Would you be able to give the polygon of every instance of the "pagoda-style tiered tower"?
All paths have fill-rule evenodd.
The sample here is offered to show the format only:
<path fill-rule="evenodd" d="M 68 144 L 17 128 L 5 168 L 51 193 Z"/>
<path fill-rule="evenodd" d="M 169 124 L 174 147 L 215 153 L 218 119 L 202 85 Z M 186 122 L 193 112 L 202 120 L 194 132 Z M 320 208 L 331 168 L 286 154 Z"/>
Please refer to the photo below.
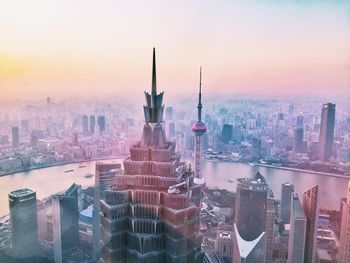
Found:
<path fill-rule="evenodd" d="M 156 81 L 155 51 L 153 48 L 153 61 L 152 90 L 151 94 L 145 92 L 146 102 L 144 108 L 145 122 L 141 141 L 130 147 L 130 157 L 124 161 L 124 173 L 116 175 L 116 184 L 106 191 L 106 200 L 101 200 L 101 234 L 103 246 L 101 262 L 172 262 L 176 263 L 187 262 L 202 262 L 204 255 L 200 247 L 202 237 L 199 231 L 199 225 L 201 186 L 194 183 L 194 174 L 190 166 L 180 160 L 180 154 L 175 153 L 175 142 L 170 142 L 166 140 L 163 124 L 163 93 L 157 94 Z"/>

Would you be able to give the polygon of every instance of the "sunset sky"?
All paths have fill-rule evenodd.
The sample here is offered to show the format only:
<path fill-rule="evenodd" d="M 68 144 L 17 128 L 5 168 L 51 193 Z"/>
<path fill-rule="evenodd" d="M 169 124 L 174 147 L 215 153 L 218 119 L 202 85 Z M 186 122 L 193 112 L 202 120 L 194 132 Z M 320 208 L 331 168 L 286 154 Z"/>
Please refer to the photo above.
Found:
<path fill-rule="evenodd" d="M 350 1 L 209 1 L 205 0 L 147 1 L 50 0 L 12 1 L 0 0 L 0 88 L 2 96 L 13 98 L 81 95 L 85 96 L 131 94 L 142 92 L 151 88 L 151 70 L 152 46 L 156 47 L 158 87 L 170 94 L 196 91 L 198 84 L 199 66 L 203 66 L 203 81 L 206 91 L 234 94 L 264 94 L 283 95 L 298 94 L 337 95 L 350 94 Z"/>

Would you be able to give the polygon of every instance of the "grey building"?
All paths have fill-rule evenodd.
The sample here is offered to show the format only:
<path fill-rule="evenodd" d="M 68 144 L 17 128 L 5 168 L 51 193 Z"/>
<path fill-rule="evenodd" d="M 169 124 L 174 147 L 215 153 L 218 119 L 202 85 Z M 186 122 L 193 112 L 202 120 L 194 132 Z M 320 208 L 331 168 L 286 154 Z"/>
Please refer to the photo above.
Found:
<path fill-rule="evenodd" d="M 84 135 L 87 135 L 89 131 L 89 125 L 88 127 L 89 121 L 89 119 L 87 115 L 83 115 L 82 118 L 82 131 Z"/>
<path fill-rule="evenodd" d="M 17 126 L 12 126 L 12 146 L 14 147 L 18 147 L 19 145 L 19 130 Z"/>
<path fill-rule="evenodd" d="M 116 175 L 120 172 L 121 168 L 121 164 L 117 163 L 109 162 L 111 163 L 97 162 L 95 169 L 95 186 L 94 193 L 93 218 L 93 256 L 96 260 L 100 257 L 101 243 L 100 220 L 100 200 L 105 200 L 106 190 L 116 182 Z"/>
<path fill-rule="evenodd" d="M 10 220 L 11 225 L 12 245 L 12 254 L 14 258 L 19 259 L 23 259 L 30 258 L 34 257 L 38 255 L 38 236 L 37 234 L 38 230 L 37 215 L 36 192 L 26 188 L 10 192 L 8 195 L 9 200 Z"/>
<path fill-rule="evenodd" d="M 331 157 L 332 153 L 333 139 L 334 135 L 335 115 L 335 109 L 336 105 L 331 103 L 327 103 L 322 106 L 321 122 L 320 130 L 319 145 L 319 159 L 322 161 L 326 161 Z"/>
<path fill-rule="evenodd" d="M 79 223 L 78 200 L 78 188 L 75 183 L 64 192 L 54 195 L 52 204 L 53 208 L 53 225 L 54 253 L 54 257 L 55 263 L 61 263 L 75 261 L 73 256 L 76 251 L 78 247 L 79 233 Z"/>
<path fill-rule="evenodd" d="M 95 134 L 95 131 L 96 119 L 94 115 L 90 115 L 89 120 L 89 130 L 90 134 Z"/>
<path fill-rule="evenodd" d="M 272 246 L 273 240 L 273 222 L 275 214 L 274 205 L 274 197 L 272 192 L 265 180 L 265 179 L 259 172 L 250 178 L 242 178 L 238 179 L 236 194 L 235 213 L 235 223 L 240 237 L 244 240 L 248 242 L 255 240 L 264 232 L 264 240 L 265 247 L 264 249 L 265 253 L 264 258 L 259 262 L 272 262 L 272 254 L 273 250 Z M 235 243 L 238 239 L 234 239 Z"/>
<path fill-rule="evenodd" d="M 288 183 L 283 183 L 281 187 L 281 196 L 280 213 L 280 217 L 282 222 L 285 223 L 289 223 L 290 219 L 291 203 L 292 198 L 292 194 L 294 191 L 294 185 L 287 182 Z"/>
<path fill-rule="evenodd" d="M 291 206 L 290 227 L 288 247 L 288 258 L 287 263 L 300 263 L 304 262 L 305 246 L 305 238 L 307 221 L 300 201 L 298 197 L 297 193 L 293 193 L 291 199 Z"/>
<path fill-rule="evenodd" d="M 235 221 L 239 233 L 242 238 L 248 241 L 255 240 L 261 233 L 266 231 L 266 217 L 267 197 L 269 188 L 263 176 L 259 172 L 250 178 L 242 178 L 238 179 L 236 194 L 235 209 Z"/>
<path fill-rule="evenodd" d="M 105 132 L 106 128 L 106 122 L 105 117 L 104 115 L 100 115 L 99 117 L 98 115 L 97 122 L 99 129 L 99 133 L 102 134 Z"/>

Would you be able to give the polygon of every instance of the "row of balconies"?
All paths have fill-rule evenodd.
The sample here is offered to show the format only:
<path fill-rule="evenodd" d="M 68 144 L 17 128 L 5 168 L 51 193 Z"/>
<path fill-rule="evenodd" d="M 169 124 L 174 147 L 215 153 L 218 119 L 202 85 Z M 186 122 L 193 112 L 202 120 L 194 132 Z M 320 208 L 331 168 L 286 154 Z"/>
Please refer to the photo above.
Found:
<path fill-rule="evenodd" d="M 130 154 L 131 160 L 136 161 L 142 161 L 147 160 L 151 161 L 164 162 L 168 162 L 174 154 L 175 150 L 175 142 L 170 142 L 172 143 L 168 143 L 166 148 L 158 148 L 146 147 L 142 147 L 138 144 L 131 147 L 130 148 Z"/>
<path fill-rule="evenodd" d="M 175 160 L 171 162 L 170 161 L 166 162 L 158 162 L 145 160 L 135 161 L 129 159 L 125 159 L 124 164 L 125 174 L 135 175 L 136 174 L 153 175 L 165 177 L 172 177 L 176 176 L 176 169 L 177 165 Z"/>
<path fill-rule="evenodd" d="M 139 254 L 156 253 L 160 252 L 165 251 L 170 254 L 174 257 L 182 257 L 187 255 L 197 248 L 200 247 L 200 243 L 195 243 L 195 235 L 191 236 L 191 238 L 184 237 L 180 239 L 174 239 L 169 236 L 161 234 L 162 235 L 150 235 L 138 234 L 127 232 L 120 232 L 115 234 L 111 236 L 106 235 L 105 231 L 101 230 L 101 234 L 104 246 L 106 248 L 110 251 L 117 250 L 117 251 L 123 248 L 137 252 Z"/>
<path fill-rule="evenodd" d="M 146 187 L 151 188 L 155 188 L 163 190 L 166 190 L 172 185 L 179 183 L 179 182 L 178 178 L 166 177 L 153 176 L 141 175 L 125 175 L 121 176 L 117 176 L 115 179 L 115 186 L 119 188 L 129 189 L 136 188 L 145 189 Z"/>
<path fill-rule="evenodd" d="M 177 239 L 190 236 L 197 232 L 199 227 L 199 217 L 194 217 L 190 220 L 185 220 L 185 222 L 179 222 L 178 224 L 174 224 L 166 220 L 159 219 L 135 218 L 126 217 L 117 219 L 112 219 L 106 218 L 101 212 L 100 216 L 101 222 L 101 229 L 104 229 L 110 235 L 121 232 L 126 230 L 133 233 L 146 234 L 160 234 L 164 233 L 170 236 L 175 239 Z"/>
<path fill-rule="evenodd" d="M 158 206 L 162 206 L 171 208 L 177 210 L 183 209 L 192 205 L 193 205 L 190 194 L 188 196 L 186 191 L 180 194 L 170 194 L 166 192 L 157 191 L 153 190 L 122 190 L 120 191 L 111 189 L 111 190 L 106 191 L 106 201 L 100 200 L 110 208 L 107 209 L 112 209 L 112 207 L 117 207 L 122 204 L 128 202 L 132 204 L 137 204 Z"/>

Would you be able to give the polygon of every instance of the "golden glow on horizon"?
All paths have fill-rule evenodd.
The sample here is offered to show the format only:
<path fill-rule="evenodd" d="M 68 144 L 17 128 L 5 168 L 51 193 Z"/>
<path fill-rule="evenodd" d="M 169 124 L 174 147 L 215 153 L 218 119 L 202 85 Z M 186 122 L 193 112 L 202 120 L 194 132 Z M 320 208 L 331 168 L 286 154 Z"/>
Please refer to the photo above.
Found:
<path fill-rule="evenodd" d="M 334 4 L 330 2 L 321 4 L 277 3 L 273 1 L 259 1 L 255 2 L 233 1 L 212 2 L 208 1 L 178 1 L 170 4 L 166 1 L 104 1 L 47 1 L 43 0 L 23 1 L 14 0 L 0 3 L 0 87 L 4 96 L 19 97 L 26 96 L 67 95 L 67 91 L 75 95 L 117 94 L 121 92 L 138 92 L 149 88 L 151 75 L 151 48 L 157 46 L 158 80 L 160 88 L 168 92 L 185 92 L 196 87 L 199 64 L 203 66 L 203 80 L 207 91 L 262 94 L 327 93 L 349 94 L 350 86 L 350 4 Z"/>

